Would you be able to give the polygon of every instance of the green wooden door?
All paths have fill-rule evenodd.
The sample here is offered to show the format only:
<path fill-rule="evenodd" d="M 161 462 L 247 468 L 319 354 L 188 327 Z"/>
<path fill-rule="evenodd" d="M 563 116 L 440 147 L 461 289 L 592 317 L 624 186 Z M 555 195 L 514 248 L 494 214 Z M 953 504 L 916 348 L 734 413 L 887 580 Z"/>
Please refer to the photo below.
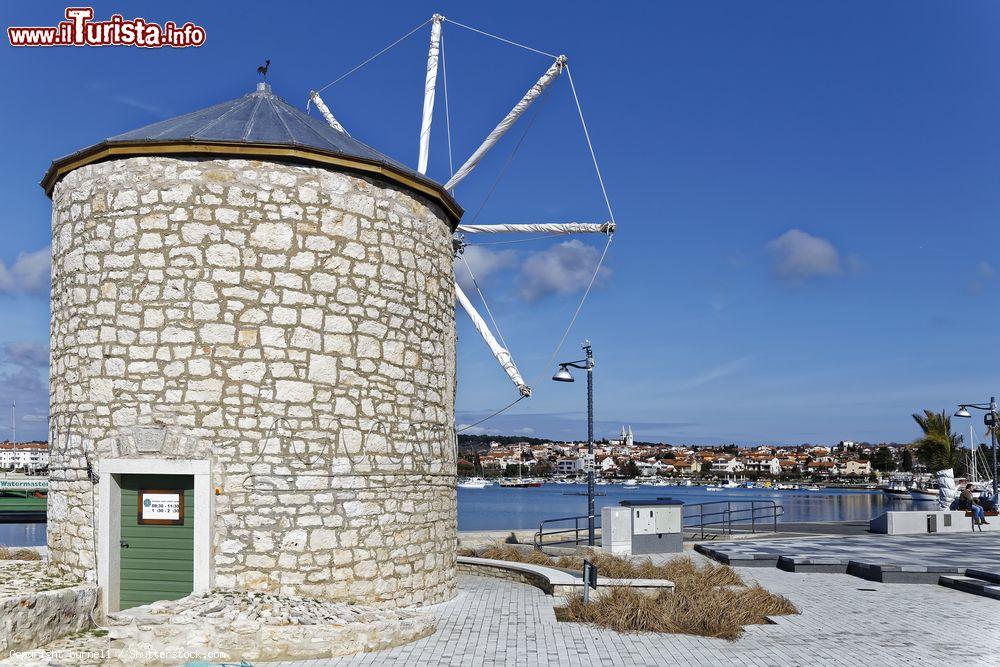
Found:
<path fill-rule="evenodd" d="M 163 600 L 178 599 L 191 593 L 193 589 L 194 482 L 192 476 L 174 475 L 122 475 L 121 482 L 120 610 Z M 148 525 L 139 523 L 139 491 L 184 490 L 183 524 L 179 525 Z"/>

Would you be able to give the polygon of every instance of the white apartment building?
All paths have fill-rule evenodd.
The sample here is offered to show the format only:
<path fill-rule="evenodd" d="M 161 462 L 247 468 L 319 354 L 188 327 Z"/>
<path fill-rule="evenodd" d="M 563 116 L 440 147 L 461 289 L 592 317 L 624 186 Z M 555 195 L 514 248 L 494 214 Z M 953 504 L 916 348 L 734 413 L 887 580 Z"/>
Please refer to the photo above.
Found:
<path fill-rule="evenodd" d="M 15 444 L 8 442 L 0 443 L 0 469 L 8 469 L 35 470 L 49 467 L 49 446 L 45 443 L 23 443 Z"/>
<path fill-rule="evenodd" d="M 557 474 L 564 476 L 574 476 L 584 471 L 585 463 L 583 459 L 579 458 L 562 458 L 557 461 L 556 470 Z"/>

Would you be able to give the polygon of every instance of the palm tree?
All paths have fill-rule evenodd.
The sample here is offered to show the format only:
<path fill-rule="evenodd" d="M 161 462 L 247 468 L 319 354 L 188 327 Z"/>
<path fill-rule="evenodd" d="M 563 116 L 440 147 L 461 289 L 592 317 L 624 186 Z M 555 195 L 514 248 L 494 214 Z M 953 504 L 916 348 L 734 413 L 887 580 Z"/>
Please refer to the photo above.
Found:
<path fill-rule="evenodd" d="M 922 415 L 914 413 L 912 416 L 924 434 L 914 442 L 919 460 L 931 471 L 937 471 L 949 468 L 954 468 L 959 458 L 959 450 L 963 441 L 963 436 L 951 432 L 950 416 L 944 411 L 937 413 L 925 409 Z"/>

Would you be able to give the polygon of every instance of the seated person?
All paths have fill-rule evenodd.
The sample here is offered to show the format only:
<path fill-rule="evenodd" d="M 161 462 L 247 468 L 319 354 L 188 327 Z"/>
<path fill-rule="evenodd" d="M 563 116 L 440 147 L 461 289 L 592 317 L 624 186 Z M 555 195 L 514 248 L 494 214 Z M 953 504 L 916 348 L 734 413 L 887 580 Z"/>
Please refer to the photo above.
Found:
<path fill-rule="evenodd" d="M 973 493 L 974 488 L 972 484 L 968 484 L 961 493 L 959 500 L 959 508 L 967 511 L 971 511 L 973 516 L 973 521 L 975 525 L 988 524 L 984 516 L 984 511 L 982 507 L 976 503 Z"/>

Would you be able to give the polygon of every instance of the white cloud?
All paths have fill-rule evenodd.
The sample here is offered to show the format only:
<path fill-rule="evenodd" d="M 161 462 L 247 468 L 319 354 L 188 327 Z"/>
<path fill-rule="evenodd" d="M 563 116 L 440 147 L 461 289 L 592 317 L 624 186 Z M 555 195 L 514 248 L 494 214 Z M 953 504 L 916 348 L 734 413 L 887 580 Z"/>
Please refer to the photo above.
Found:
<path fill-rule="evenodd" d="M 853 272 L 860 269 L 861 263 L 855 255 L 843 258 L 835 246 L 828 240 L 797 229 L 791 229 L 767 244 L 772 257 L 772 271 L 777 278 L 792 283 L 798 283 L 817 278 L 836 276 L 848 271 Z"/>
<path fill-rule="evenodd" d="M 471 245 L 466 247 L 461 256 L 463 258 L 456 262 L 455 269 L 456 277 L 463 290 L 469 291 L 475 288 L 469 269 L 475 274 L 477 281 L 481 287 L 489 282 L 493 274 L 512 265 L 516 262 L 516 254 L 513 250 L 499 251 L 492 251 L 479 246 Z"/>
<path fill-rule="evenodd" d="M 984 260 L 979 262 L 976 266 L 973 278 L 967 283 L 967 291 L 972 295 L 978 295 L 982 293 L 995 275 L 995 271 L 992 265 L 988 262 Z"/>
<path fill-rule="evenodd" d="M 731 376 L 740 372 L 748 368 L 754 359 L 753 355 L 743 357 L 708 368 L 680 385 L 684 388 L 693 388 Z"/>
<path fill-rule="evenodd" d="M 115 94 L 113 97 L 114 100 L 124 105 L 147 113 L 151 115 L 162 117 L 166 117 L 167 115 L 162 107 L 125 94 Z"/>
<path fill-rule="evenodd" d="M 21 252 L 13 264 L 9 268 L 0 260 L 0 293 L 15 294 L 19 293 L 34 294 L 47 294 L 50 286 L 50 247 L 46 247 L 31 253 Z"/>
<path fill-rule="evenodd" d="M 530 301 L 537 300 L 550 294 L 569 294 L 586 288 L 591 279 L 600 256 L 599 250 L 576 239 L 562 242 L 546 250 L 530 254 L 525 258 L 518 280 L 521 296 Z M 602 266 L 597 277 L 597 283 L 611 276 L 611 269 Z"/>
<path fill-rule="evenodd" d="M 49 345 L 32 341 L 16 341 L 5 344 L 0 355 L 0 361 L 27 368 L 42 368 L 47 366 L 49 362 Z"/>

